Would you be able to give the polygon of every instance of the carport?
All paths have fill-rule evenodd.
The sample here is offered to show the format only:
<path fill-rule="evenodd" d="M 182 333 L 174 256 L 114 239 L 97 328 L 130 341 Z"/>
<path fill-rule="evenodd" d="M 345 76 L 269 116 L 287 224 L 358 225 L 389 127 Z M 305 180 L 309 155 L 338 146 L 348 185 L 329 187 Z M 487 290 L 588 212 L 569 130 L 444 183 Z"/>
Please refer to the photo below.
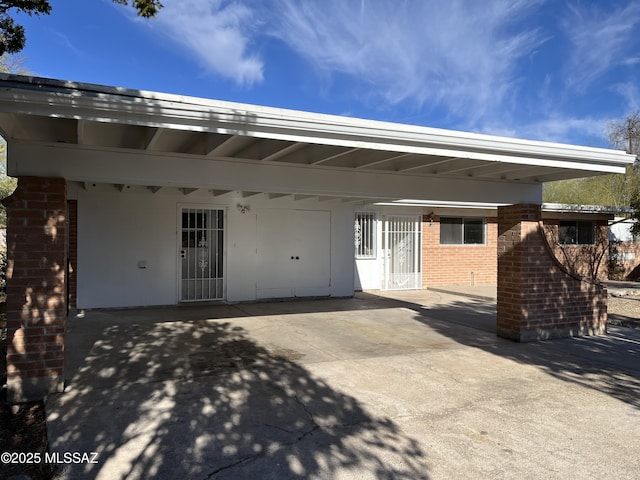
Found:
<path fill-rule="evenodd" d="M 8 388 L 14 402 L 64 390 L 65 335 L 68 307 L 81 309 L 169 305 L 193 302 L 243 302 L 263 299 L 320 296 L 336 298 L 354 295 L 354 210 L 374 202 L 421 201 L 490 202 L 500 204 L 497 335 L 519 341 L 602 333 L 606 319 L 606 291 L 570 275 L 555 261 L 539 233 L 541 186 L 543 181 L 620 172 L 635 158 L 619 151 L 508 138 L 288 110 L 49 79 L 2 74 L 0 80 L 0 130 L 8 145 L 8 173 L 19 178 L 18 189 L 8 200 Z"/>
<path fill-rule="evenodd" d="M 428 291 L 359 293 L 353 298 L 116 310 L 94 310 L 69 320 L 67 376 L 70 380 L 66 392 L 49 396 L 46 405 L 50 452 L 96 452 L 94 464 L 61 465 L 60 479 L 83 478 L 171 479 L 176 478 L 244 479 L 361 478 L 449 479 L 454 478 L 633 478 L 640 465 L 636 452 L 640 383 L 637 358 L 640 353 L 640 337 L 631 330 L 613 328 L 607 336 L 520 345 L 495 336 L 495 303 Z"/>

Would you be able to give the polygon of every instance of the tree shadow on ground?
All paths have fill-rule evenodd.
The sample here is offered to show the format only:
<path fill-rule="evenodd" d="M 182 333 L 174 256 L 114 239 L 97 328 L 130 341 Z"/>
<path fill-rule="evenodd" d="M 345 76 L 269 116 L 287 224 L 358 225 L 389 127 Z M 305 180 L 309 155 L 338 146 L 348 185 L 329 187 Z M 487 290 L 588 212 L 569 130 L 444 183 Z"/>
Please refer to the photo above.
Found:
<path fill-rule="evenodd" d="M 67 465 L 60 472 L 60 478 L 96 479 L 108 471 L 112 478 L 143 479 L 176 478 L 205 479 L 242 478 L 285 479 L 354 477 L 366 472 L 366 478 L 387 479 L 424 479 L 428 477 L 427 456 L 414 439 L 406 437 L 389 418 L 377 418 L 367 412 L 355 398 L 336 390 L 296 362 L 297 351 L 272 351 L 250 339 L 243 328 L 223 320 L 191 320 L 169 322 L 151 322 L 105 324 L 99 337 L 75 374 L 66 393 L 50 397 L 47 407 L 51 413 L 48 420 L 62 436 L 51 440 L 50 451 L 97 451 L 97 464 Z"/>
<path fill-rule="evenodd" d="M 601 392 L 640 409 L 640 332 L 627 328 L 610 326 L 606 335 L 559 339 L 529 343 L 518 343 L 507 340 L 495 339 L 489 342 L 485 333 L 495 333 L 495 303 L 488 301 L 461 299 L 451 302 L 432 305 L 427 307 L 413 303 L 397 302 L 416 311 L 415 319 L 426 324 L 435 330 L 462 344 L 482 349 L 504 358 L 510 359 L 522 364 L 535 366 L 544 372 L 560 380 Z M 467 329 L 459 326 L 469 327 L 477 330 L 475 335 Z M 493 328 L 486 328 L 493 323 Z"/>

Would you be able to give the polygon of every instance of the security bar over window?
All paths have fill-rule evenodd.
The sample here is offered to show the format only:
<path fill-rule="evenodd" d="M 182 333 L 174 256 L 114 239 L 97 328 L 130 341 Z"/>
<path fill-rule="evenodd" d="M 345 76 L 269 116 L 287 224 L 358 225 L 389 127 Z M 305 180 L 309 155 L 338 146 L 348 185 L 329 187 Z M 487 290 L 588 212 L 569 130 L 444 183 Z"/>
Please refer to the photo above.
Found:
<path fill-rule="evenodd" d="M 354 230 L 354 235 L 355 255 L 357 259 L 365 259 L 376 258 L 376 241 L 376 221 L 374 212 L 356 212 Z"/>

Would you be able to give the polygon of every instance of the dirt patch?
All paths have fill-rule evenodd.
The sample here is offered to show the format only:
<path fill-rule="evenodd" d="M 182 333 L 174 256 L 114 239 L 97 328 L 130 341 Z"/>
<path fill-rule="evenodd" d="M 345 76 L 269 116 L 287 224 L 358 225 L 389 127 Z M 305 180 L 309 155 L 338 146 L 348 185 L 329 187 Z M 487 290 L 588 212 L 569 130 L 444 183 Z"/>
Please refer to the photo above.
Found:
<path fill-rule="evenodd" d="M 608 299 L 608 323 L 611 325 L 623 326 L 629 328 L 640 329 L 640 296 L 621 296 L 623 297 L 610 296 Z"/>
<path fill-rule="evenodd" d="M 26 474 L 34 480 L 50 480 L 53 476 L 53 466 L 44 462 L 44 458 L 47 451 L 47 440 L 45 411 L 42 402 L 27 403 L 11 407 L 4 401 L 0 405 L 0 452 L 9 452 L 13 457 L 10 463 L 0 462 L 0 478 L 7 479 L 13 475 Z"/>

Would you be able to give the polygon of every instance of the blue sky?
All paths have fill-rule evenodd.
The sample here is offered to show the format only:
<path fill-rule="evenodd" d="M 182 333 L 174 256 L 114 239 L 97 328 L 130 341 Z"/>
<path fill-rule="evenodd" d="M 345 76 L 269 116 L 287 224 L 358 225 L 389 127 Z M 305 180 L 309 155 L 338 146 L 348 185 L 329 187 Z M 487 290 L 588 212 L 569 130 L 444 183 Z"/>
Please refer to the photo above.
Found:
<path fill-rule="evenodd" d="M 133 9 L 116 5 L 110 0 L 51 0 L 53 14 L 43 17 L 18 17 L 27 30 L 25 65 L 34 75 L 225 100 L 500 135 L 607 147 L 606 123 L 622 119 L 640 106 L 640 3 L 636 0 L 284 0 L 163 0 L 165 7 L 155 20 L 138 19 Z"/>

